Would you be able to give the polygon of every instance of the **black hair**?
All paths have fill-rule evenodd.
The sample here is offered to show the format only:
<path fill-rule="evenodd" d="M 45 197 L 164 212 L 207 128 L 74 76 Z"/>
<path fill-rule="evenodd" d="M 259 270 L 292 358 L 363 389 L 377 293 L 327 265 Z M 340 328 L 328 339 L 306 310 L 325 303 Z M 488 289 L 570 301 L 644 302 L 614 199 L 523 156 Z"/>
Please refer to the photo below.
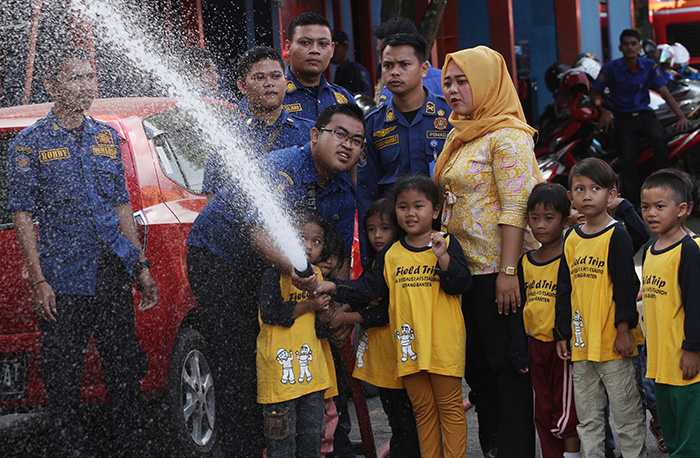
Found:
<path fill-rule="evenodd" d="M 362 123 L 363 127 L 365 126 L 365 122 L 364 115 L 361 108 L 359 108 L 356 104 L 350 103 L 344 103 L 340 104 L 336 104 L 326 107 L 318 116 L 315 123 L 315 128 L 320 130 L 322 128 L 327 125 L 335 114 L 341 114 L 349 116 L 358 120 Z"/>
<path fill-rule="evenodd" d="M 246 51 L 238 60 L 236 67 L 236 77 L 238 81 L 244 80 L 250 72 L 253 66 L 257 63 L 263 60 L 268 59 L 278 63 L 279 63 L 283 72 L 285 68 L 285 64 L 279 52 L 271 47 L 265 46 L 256 46 Z"/>
<path fill-rule="evenodd" d="M 536 184 L 531 192 L 527 202 L 527 212 L 533 211 L 537 205 L 541 204 L 546 209 L 551 209 L 561 214 L 564 219 L 569 215 L 571 203 L 567 195 L 567 190 L 562 185 L 544 182 Z"/>
<path fill-rule="evenodd" d="M 440 194 L 438 186 L 433 180 L 426 176 L 418 175 L 412 175 L 410 176 L 406 176 L 400 179 L 392 186 L 391 191 L 393 202 L 395 203 L 398 195 L 407 190 L 414 190 L 422 193 L 426 195 L 435 208 L 440 205 Z"/>
<path fill-rule="evenodd" d="M 50 54 L 46 62 L 44 72 L 44 79 L 49 81 L 56 82 L 58 74 L 63 69 L 63 65 L 65 61 L 73 59 L 84 60 L 92 62 L 92 56 L 86 49 L 71 45 L 67 45 L 58 49 Z"/>
<path fill-rule="evenodd" d="M 684 171 L 674 168 L 665 168 L 667 169 L 662 169 L 656 172 L 665 171 L 669 173 L 673 174 L 677 176 L 685 183 L 688 193 L 686 197 L 686 201 L 690 204 L 693 203 L 696 192 L 696 185 L 690 174 Z"/>
<path fill-rule="evenodd" d="M 291 41 L 294 35 L 295 29 L 300 26 L 313 25 L 319 25 L 327 27 L 332 36 L 332 29 L 330 24 L 328 20 L 324 17 L 316 13 L 310 12 L 304 12 L 295 17 L 290 23 L 288 27 L 287 34 L 287 39 Z"/>
<path fill-rule="evenodd" d="M 676 171 L 667 168 L 656 171 L 647 178 L 641 186 L 641 190 L 656 188 L 662 188 L 672 191 L 674 202 L 678 205 L 684 202 L 690 204 L 692 201 L 691 195 L 692 191 L 692 186 L 689 190 L 688 182 Z"/>
<path fill-rule="evenodd" d="M 617 177 L 614 171 L 608 163 L 601 159 L 597 158 L 585 158 L 572 167 L 568 179 L 568 186 L 570 190 L 574 178 L 580 176 L 587 177 L 595 183 L 609 190 L 617 187 Z"/>
<path fill-rule="evenodd" d="M 393 47 L 405 45 L 413 47 L 415 56 L 416 56 L 420 64 L 426 61 L 427 49 L 427 44 L 424 38 L 418 34 L 400 33 L 389 36 L 383 42 L 380 49 L 380 56 L 383 56 L 383 53 L 387 46 L 391 46 Z"/>
<path fill-rule="evenodd" d="M 620 42 L 621 44 L 624 37 L 632 37 L 636 38 L 638 42 L 641 42 L 641 34 L 635 29 L 624 29 L 621 33 L 619 38 Z"/>
<path fill-rule="evenodd" d="M 377 25 L 373 28 L 373 32 L 376 37 L 381 40 L 395 34 L 401 33 L 418 34 L 418 31 L 414 23 L 407 18 L 397 17 L 381 23 Z"/>
<path fill-rule="evenodd" d="M 381 215 L 387 215 L 391 223 L 397 231 L 398 234 L 401 230 L 396 219 L 395 206 L 394 200 L 388 197 L 384 197 L 377 200 L 372 203 L 364 214 L 364 221 L 366 237 L 367 254 L 370 259 L 374 259 L 377 254 L 369 242 L 369 235 L 367 231 L 367 222 L 370 217 L 378 214 Z"/>
<path fill-rule="evenodd" d="M 325 232 L 324 245 L 319 262 L 327 261 L 330 257 L 335 256 L 338 258 L 339 265 L 343 265 L 345 258 L 345 242 L 342 235 L 334 228 L 328 224 L 328 227 Z"/>
<path fill-rule="evenodd" d="M 326 231 L 327 233 L 329 225 L 326 221 L 317 211 L 309 209 L 305 209 L 296 213 L 293 218 L 294 224 L 296 228 L 300 228 L 305 225 L 310 223 L 315 224 L 323 228 L 325 233 Z"/>

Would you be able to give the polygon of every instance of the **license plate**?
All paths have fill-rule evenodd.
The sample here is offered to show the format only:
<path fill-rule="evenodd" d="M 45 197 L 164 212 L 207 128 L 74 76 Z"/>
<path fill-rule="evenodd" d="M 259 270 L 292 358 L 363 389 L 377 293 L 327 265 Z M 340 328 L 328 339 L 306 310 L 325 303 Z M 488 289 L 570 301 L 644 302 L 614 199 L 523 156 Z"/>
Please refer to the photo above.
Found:
<path fill-rule="evenodd" d="M 27 356 L 16 356 L 14 357 L 0 357 L 0 398 L 9 399 L 21 398 L 26 397 L 27 385 Z"/>

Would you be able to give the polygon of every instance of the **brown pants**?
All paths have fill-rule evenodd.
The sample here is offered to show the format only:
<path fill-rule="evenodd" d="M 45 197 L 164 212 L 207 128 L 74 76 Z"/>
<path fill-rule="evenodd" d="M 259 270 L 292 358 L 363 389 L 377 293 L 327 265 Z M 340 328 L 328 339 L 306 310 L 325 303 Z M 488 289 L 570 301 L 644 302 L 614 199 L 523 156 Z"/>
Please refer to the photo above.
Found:
<path fill-rule="evenodd" d="M 405 388 L 413 405 L 422 458 L 462 458 L 466 455 L 467 433 L 467 424 L 462 402 L 462 377 L 443 376 L 422 371 L 402 378 Z"/>

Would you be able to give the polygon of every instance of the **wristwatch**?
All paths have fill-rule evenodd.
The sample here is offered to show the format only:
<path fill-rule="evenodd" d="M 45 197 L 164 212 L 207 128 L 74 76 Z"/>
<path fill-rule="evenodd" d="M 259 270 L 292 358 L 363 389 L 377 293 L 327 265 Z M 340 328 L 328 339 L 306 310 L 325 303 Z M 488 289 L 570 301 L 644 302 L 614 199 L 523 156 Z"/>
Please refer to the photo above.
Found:
<path fill-rule="evenodd" d="M 517 272 L 517 267 L 514 267 L 510 266 L 512 267 L 500 267 L 499 272 L 509 276 L 513 276 L 517 275 L 518 271 Z"/>
<path fill-rule="evenodd" d="M 142 260 L 144 261 L 137 261 L 134 266 L 132 270 L 133 277 L 134 276 L 138 276 L 142 270 L 146 268 L 150 269 L 151 268 L 151 264 L 149 260 L 147 259 Z"/>

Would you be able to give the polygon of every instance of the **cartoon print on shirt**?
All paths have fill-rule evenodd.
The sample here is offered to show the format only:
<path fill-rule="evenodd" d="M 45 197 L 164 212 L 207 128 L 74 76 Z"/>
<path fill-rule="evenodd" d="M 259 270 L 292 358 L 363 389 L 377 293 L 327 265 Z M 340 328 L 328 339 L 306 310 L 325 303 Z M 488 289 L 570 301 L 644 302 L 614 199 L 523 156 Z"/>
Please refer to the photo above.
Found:
<path fill-rule="evenodd" d="M 306 378 L 307 383 L 312 381 L 312 375 L 309 370 L 309 361 L 313 361 L 313 357 L 312 352 L 308 344 L 303 344 L 300 349 L 296 354 L 299 365 L 300 372 L 300 376 L 298 380 L 302 384 Z"/>
<path fill-rule="evenodd" d="M 357 365 L 358 368 L 362 368 L 364 366 L 364 362 L 363 357 L 365 353 L 368 348 L 368 333 L 363 331 L 361 338 L 357 351 L 356 355 Z"/>
<path fill-rule="evenodd" d="M 400 341 L 402 350 L 402 355 L 401 362 L 406 362 L 410 356 L 411 361 L 416 361 L 417 355 L 413 350 L 411 341 L 415 340 L 414 332 L 409 324 L 406 323 L 401 326 L 401 332 L 395 329 L 395 338 Z"/>
<path fill-rule="evenodd" d="M 574 347 L 580 347 L 581 349 L 585 348 L 585 343 L 582 338 L 582 329 L 584 326 L 582 318 L 578 310 L 577 310 L 572 320 L 574 328 L 574 334 L 575 338 Z"/>
<path fill-rule="evenodd" d="M 281 384 L 296 384 L 295 376 L 293 370 L 292 362 L 294 358 L 294 354 L 290 349 L 289 353 L 285 348 L 281 348 L 276 352 L 277 357 L 276 358 L 279 363 L 283 368 L 283 372 L 281 380 Z"/>

